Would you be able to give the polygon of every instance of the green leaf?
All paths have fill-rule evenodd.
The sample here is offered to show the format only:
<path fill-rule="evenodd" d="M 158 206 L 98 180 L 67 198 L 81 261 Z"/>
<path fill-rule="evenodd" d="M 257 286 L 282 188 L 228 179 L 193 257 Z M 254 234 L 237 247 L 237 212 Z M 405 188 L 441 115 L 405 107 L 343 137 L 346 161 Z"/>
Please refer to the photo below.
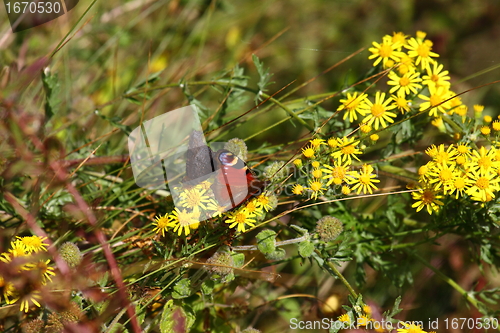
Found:
<path fill-rule="evenodd" d="M 266 229 L 262 231 L 256 236 L 257 242 L 257 247 L 264 255 L 273 253 L 275 251 L 276 247 L 276 232 L 273 231 L 268 229 Z"/>
<path fill-rule="evenodd" d="M 237 252 L 231 254 L 231 255 L 233 259 L 233 265 L 238 268 L 243 266 L 245 261 L 245 257 L 243 253 L 235 253 Z"/>
<path fill-rule="evenodd" d="M 271 253 L 265 255 L 266 258 L 270 260 L 275 260 L 275 261 L 284 259 L 286 255 L 286 251 L 282 248 L 276 248 L 276 250 Z"/>
<path fill-rule="evenodd" d="M 185 278 L 176 283 L 173 289 L 172 296 L 175 299 L 179 299 L 189 297 L 191 294 L 191 281 L 189 278 Z"/>
<path fill-rule="evenodd" d="M 108 117 L 100 112 L 99 110 L 95 110 L 94 113 L 103 119 L 109 122 L 110 124 L 119 129 L 128 135 L 131 133 L 131 127 L 127 126 L 120 123 L 124 120 L 123 119 L 117 116 L 112 117 Z"/>
<path fill-rule="evenodd" d="M 161 333 L 185 333 L 189 332 L 192 325 L 194 324 L 195 318 L 194 314 L 190 308 L 186 306 L 182 307 L 175 305 L 173 300 L 169 300 L 165 305 L 162 314 L 159 327 Z"/>
<path fill-rule="evenodd" d="M 42 71 L 42 77 L 43 87 L 46 95 L 45 100 L 45 116 L 47 122 L 55 114 L 57 114 L 60 102 L 59 97 L 60 91 L 60 87 L 57 75 L 55 74 L 51 74 L 49 70 L 45 70 L 47 71 Z"/>
<path fill-rule="evenodd" d="M 300 242 L 298 246 L 298 251 L 300 256 L 304 258 L 309 258 L 312 254 L 313 253 L 315 248 L 313 243 L 309 240 L 305 240 L 307 241 Z"/>
<path fill-rule="evenodd" d="M 261 97 L 261 93 L 265 92 L 266 91 L 266 87 L 275 82 L 270 82 L 270 80 L 273 74 L 269 74 L 269 68 L 265 68 L 264 65 L 255 54 L 252 54 L 252 59 L 255 65 L 259 75 L 259 82 L 257 83 L 259 90 L 259 94 L 257 94 L 255 98 L 255 102 L 257 105 Z"/>
<path fill-rule="evenodd" d="M 201 290 L 204 295 L 211 295 L 215 286 L 215 281 L 209 279 L 205 281 L 204 281 L 201 286 Z"/>

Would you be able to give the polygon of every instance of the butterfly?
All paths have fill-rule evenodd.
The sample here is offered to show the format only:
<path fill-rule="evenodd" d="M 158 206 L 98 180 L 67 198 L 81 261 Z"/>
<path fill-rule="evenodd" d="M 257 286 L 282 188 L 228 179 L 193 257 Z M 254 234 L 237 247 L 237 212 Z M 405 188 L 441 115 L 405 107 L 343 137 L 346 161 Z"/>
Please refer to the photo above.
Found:
<path fill-rule="evenodd" d="M 251 198 L 260 195 L 269 182 L 259 180 L 251 169 L 246 164 L 243 160 L 231 152 L 225 149 L 221 149 L 216 152 L 206 145 L 202 131 L 194 131 L 190 134 L 188 149 L 186 153 L 186 171 L 185 184 L 190 184 L 194 185 L 203 181 L 215 175 L 215 178 L 211 188 L 219 205 L 225 207 L 230 210 L 235 208 Z"/>

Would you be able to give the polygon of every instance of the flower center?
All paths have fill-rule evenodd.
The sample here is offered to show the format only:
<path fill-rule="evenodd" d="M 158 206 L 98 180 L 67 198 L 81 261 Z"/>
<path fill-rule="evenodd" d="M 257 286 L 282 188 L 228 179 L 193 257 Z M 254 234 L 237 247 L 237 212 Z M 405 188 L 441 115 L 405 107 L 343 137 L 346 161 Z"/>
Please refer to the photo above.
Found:
<path fill-rule="evenodd" d="M 425 58 L 429 57 L 430 49 L 428 45 L 424 44 L 420 44 L 416 50 L 419 56 Z"/>
<path fill-rule="evenodd" d="M 409 85 L 410 83 L 410 81 L 408 77 L 402 77 L 399 81 L 400 86 L 404 86 L 402 87 Z"/>
<path fill-rule="evenodd" d="M 313 182 L 311 185 L 311 189 L 316 192 L 317 191 L 321 189 L 321 183 L 317 182 Z"/>
<path fill-rule="evenodd" d="M 454 183 L 455 188 L 459 190 L 464 188 L 465 186 L 465 182 L 463 178 L 457 178 Z"/>
<path fill-rule="evenodd" d="M 378 118 L 380 117 L 384 114 L 385 110 L 385 108 L 380 104 L 374 104 L 371 109 L 371 112 L 373 116 Z"/>
<path fill-rule="evenodd" d="M 466 161 L 464 156 L 458 156 L 455 161 L 456 161 L 457 164 L 461 165 L 465 163 Z"/>
<path fill-rule="evenodd" d="M 442 101 L 442 97 L 440 95 L 434 94 L 430 96 L 430 103 L 432 107 L 439 105 Z"/>
<path fill-rule="evenodd" d="M 235 221 L 240 224 L 245 223 L 246 217 L 247 216 L 243 213 L 238 213 L 235 218 Z"/>
<path fill-rule="evenodd" d="M 452 177 L 452 173 L 449 169 L 445 169 L 440 172 L 440 179 L 444 182 L 450 180 Z"/>
<path fill-rule="evenodd" d="M 476 186 L 482 190 L 489 188 L 489 179 L 485 177 L 479 177 L 476 182 Z"/>
<path fill-rule="evenodd" d="M 439 76 L 435 74 L 433 74 L 430 79 L 432 79 L 430 80 L 436 83 L 439 81 Z"/>
<path fill-rule="evenodd" d="M 387 58 L 391 56 L 393 50 L 392 49 L 391 45 L 387 44 L 382 44 L 379 50 L 379 53 L 380 57 L 385 58 Z"/>
<path fill-rule="evenodd" d="M 344 178 L 345 174 L 345 172 L 344 168 L 340 167 L 335 167 L 332 172 L 332 176 L 335 178 Z"/>
<path fill-rule="evenodd" d="M 485 169 L 489 169 L 491 167 L 492 163 L 491 159 L 487 157 L 483 157 L 479 159 L 477 163 L 481 168 Z"/>
<path fill-rule="evenodd" d="M 434 202 L 435 197 L 433 192 L 429 190 L 425 190 L 423 193 L 422 198 L 422 202 L 425 204 L 430 204 Z"/>
<path fill-rule="evenodd" d="M 343 154 L 348 155 L 353 154 L 355 150 L 355 147 L 353 145 L 350 145 L 343 147 L 341 151 L 342 151 Z"/>
<path fill-rule="evenodd" d="M 371 184 L 370 183 L 371 179 L 370 179 L 369 175 L 362 175 L 361 177 L 360 175 L 359 182 L 365 185 Z"/>

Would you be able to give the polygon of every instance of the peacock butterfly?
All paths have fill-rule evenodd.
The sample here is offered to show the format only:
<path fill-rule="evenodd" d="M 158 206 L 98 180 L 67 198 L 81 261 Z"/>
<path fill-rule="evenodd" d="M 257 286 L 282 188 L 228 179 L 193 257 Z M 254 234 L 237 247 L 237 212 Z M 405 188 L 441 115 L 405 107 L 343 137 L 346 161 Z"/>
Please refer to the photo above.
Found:
<path fill-rule="evenodd" d="M 225 149 L 221 149 L 215 152 L 205 144 L 203 133 L 199 131 L 193 131 L 190 136 L 188 149 L 186 153 L 186 176 L 184 180 L 186 185 L 198 183 L 214 176 L 214 180 L 211 186 L 214 195 L 220 206 L 227 207 L 228 210 L 235 208 L 251 198 L 261 194 L 268 182 L 259 180 L 251 169 L 246 164 L 243 160 L 231 152 Z"/>

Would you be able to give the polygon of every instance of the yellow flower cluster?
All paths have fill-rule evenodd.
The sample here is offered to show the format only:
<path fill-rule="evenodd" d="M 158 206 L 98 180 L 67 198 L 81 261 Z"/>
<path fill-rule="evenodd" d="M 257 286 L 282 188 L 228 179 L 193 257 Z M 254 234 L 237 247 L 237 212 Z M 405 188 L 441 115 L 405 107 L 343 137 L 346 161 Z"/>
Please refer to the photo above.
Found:
<path fill-rule="evenodd" d="M 47 251 L 46 247 L 48 244 L 44 243 L 45 237 L 31 236 L 18 237 L 12 242 L 8 251 L 0 254 L 0 261 L 7 264 L 14 264 L 18 260 L 20 265 L 15 268 L 19 274 L 28 271 L 37 275 L 36 285 L 31 283 L 22 290 L 17 290 L 16 286 L 10 281 L 6 280 L 0 271 L 0 302 L 2 299 L 8 304 L 12 304 L 18 302 L 20 305 L 20 311 L 28 312 L 31 305 L 40 306 L 39 300 L 41 299 L 40 291 L 38 290 L 40 285 L 45 285 L 51 280 L 51 276 L 55 276 L 54 268 L 49 266 L 51 260 L 38 260 L 34 258 L 35 254 Z"/>
<path fill-rule="evenodd" d="M 443 205 L 442 199 L 445 195 L 454 196 L 456 200 L 460 197 L 468 198 L 475 201 L 486 202 L 490 201 L 495 197 L 495 193 L 500 190 L 500 150 L 494 147 L 488 149 L 484 147 L 474 149 L 464 143 L 446 147 L 442 144 L 438 146 L 432 145 L 425 151 L 433 159 L 419 168 L 419 191 L 412 193 L 413 198 L 418 201 L 412 205 L 419 211 L 425 207 L 429 214 L 439 210 L 439 206 Z"/>
<path fill-rule="evenodd" d="M 373 184 L 378 182 L 372 166 L 366 164 L 362 166 L 360 171 L 351 170 L 353 159 L 359 161 L 358 155 L 362 154 L 359 147 L 360 141 L 352 137 L 335 138 L 333 137 L 327 140 L 316 138 L 309 141 L 309 145 L 302 149 L 302 154 L 306 161 L 304 164 L 301 159 L 295 159 L 294 164 L 301 172 L 301 176 L 305 176 L 306 181 L 298 181 L 292 188 L 292 193 L 296 195 L 302 195 L 308 193 L 309 197 L 313 199 L 317 199 L 319 195 L 323 195 L 329 186 L 340 189 L 343 195 L 347 195 L 354 191 L 358 194 L 362 192 L 371 194 L 378 188 Z M 369 126 L 365 125 L 369 127 L 368 132 L 372 130 Z"/>
<path fill-rule="evenodd" d="M 438 63 L 435 58 L 439 57 L 438 53 L 432 52 L 433 43 L 427 39 L 424 32 L 418 31 L 415 37 L 409 37 L 400 32 L 384 36 L 381 43 L 373 42 L 373 47 L 369 48 L 371 54 L 367 59 L 374 59 L 374 66 L 381 64 L 383 68 L 388 70 L 388 93 L 376 91 L 373 102 L 366 93 L 354 92 L 346 92 L 346 98 L 340 100 L 341 104 L 337 110 L 340 111 L 345 110 L 343 119 L 349 118 L 350 123 L 358 119 L 358 114 L 362 116 L 361 123 L 371 126 L 376 130 L 387 127 L 398 115 L 392 111 L 396 109 L 403 113 L 409 112 L 413 109 L 421 112 L 428 111 L 430 116 L 438 119 L 444 114 L 451 114 L 456 113 L 462 116 L 466 116 L 467 108 L 450 88 L 450 79 L 449 72 L 445 70 L 443 65 Z M 421 102 L 414 102 L 418 98 Z"/>
<path fill-rule="evenodd" d="M 210 188 L 211 184 L 209 181 L 205 181 L 191 188 L 182 190 L 179 196 L 180 200 L 178 204 L 181 208 L 176 207 L 171 213 L 156 217 L 153 230 L 157 233 L 165 237 L 165 231 L 172 227 L 174 232 L 177 232 L 179 236 L 184 232 L 186 236 L 190 234 L 191 229 L 197 229 L 200 221 L 216 217 L 227 216 L 225 222 L 230 224 L 230 228 L 237 227 L 237 231 L 245 231 L 245 225 L 254 226 L 255 218 L 264 216 L 264 210 L 269 211 L 270 207 L 269 203 L 271 196 L 265 193 L 253 198 L 242 205 L 235 211 L 227 211 L 227 207 L 221 206 L 217 203 Z"/>

